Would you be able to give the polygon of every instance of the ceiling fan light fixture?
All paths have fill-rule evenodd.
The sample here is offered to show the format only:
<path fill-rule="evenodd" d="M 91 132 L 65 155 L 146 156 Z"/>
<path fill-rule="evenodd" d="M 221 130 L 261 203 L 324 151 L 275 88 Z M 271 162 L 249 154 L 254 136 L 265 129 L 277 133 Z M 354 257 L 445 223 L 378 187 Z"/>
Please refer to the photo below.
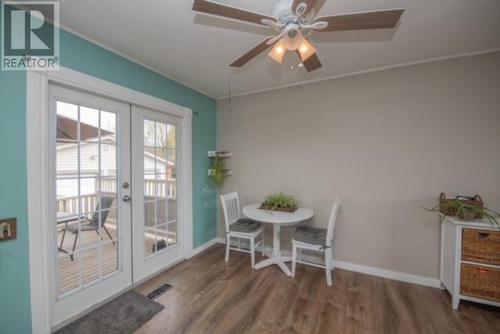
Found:
<path fill-rule="evenodd" d="M 295 51 L 300 45 L 303 39 L 303 36 L 298 25 L 294 23 L 290 23 L 285 27 L 283 37 L 284 44 L 287 50 L 291 51 Z"/>
<path fill-rule="evenodd" d="M 399 8 L 333 15 L 316 17 L 318 9 L 326 0 L 277 0 L 271 15 L 267 15 L 233 6 L 220 3 L 216 0 L 193 0 L 193 10 L 202 13 L 259 25 L 270 28 L 278 33 L 270 36 L 255 46 L 236 60 L 229 66 L 240 68 L 272 46 L 272 50 L 267 54 L 279 63 L 283 63 L 284 56 L 287 51 L 292 51 L 299 55 L 303 67 L 309 72 L 316 70 L 322 66 L 317 54 L 316 47 L 307 39 L 313 32 L 324 33 L 339 31 L 378 29 L 396 29 L 405 9 Z"/>
<path fill-rule="evenodd" d="M 298 50 L 301 60 L 304 61 L 306 60 L 314 54 L 316 53 L 317 49 L 305 38 L 303 38 L 299 47 L 298 46 Z"/>
<path fill-rule="evenodd" d="M 286 50 L 284 43 L 282 39 L 280 39 L 271 50 L 268 54 L 269 57 L 281 64 L 283 61 Z"/>

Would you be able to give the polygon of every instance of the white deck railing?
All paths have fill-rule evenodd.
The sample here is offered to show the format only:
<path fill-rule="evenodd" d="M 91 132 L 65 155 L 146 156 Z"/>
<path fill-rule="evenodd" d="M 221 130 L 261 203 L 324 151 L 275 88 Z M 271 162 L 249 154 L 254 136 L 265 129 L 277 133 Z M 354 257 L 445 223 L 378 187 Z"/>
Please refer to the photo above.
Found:
<path fill-rule="evenodd" d="M 79 213 L 89 213 L 95 211 L 97 204 L 97 193 L 88 194 L 79 196 L 67 196 L 58 198 L 56 207 L 58 212 Z M 145 180 L 144 183 L 145 197 L 154 198 L 164 198 L 172 200 L 176 200 L 176 180 Z M 101 194 L 116 194 L 116 181 L 113 179 L 105 179 L 101 181 Z M 78 210 L 78 198 L 80 198 L 80 210 Z"/>
<path fill-rule="evenodd" d="M 93 194 L 83 195 L 79 197 L 78 196 L 62 197 L 57 199 L 57 205 L 56 207 L 58 212 L 65 212 L 78 214 L 78 210 L 82 213 L 94 212 L 97 204 L 97 194 L 95 193 Z M 80 198 L 80 211 L 78 208 L 78 198 Z"/>

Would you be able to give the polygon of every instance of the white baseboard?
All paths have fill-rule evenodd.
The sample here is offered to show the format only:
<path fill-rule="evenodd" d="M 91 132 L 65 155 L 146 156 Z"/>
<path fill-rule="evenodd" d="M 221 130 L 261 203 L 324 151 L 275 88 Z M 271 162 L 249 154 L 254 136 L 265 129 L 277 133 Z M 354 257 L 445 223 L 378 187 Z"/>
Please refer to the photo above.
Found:
<path fill-rule="evenodd" d="M 365 274 L 400 281 L 414 284 L 436 288 L 440 288 L 440 283 L 439 279 L 417 275 L 399 272 L 395 271 L 358 264 L 337 260 L 333 260 L 334 267 L 341 269 Z M 304 255 L 302 259 L 308 261 L 306 262 L 318 263 L 317 258 L 312 256 Z M 225 238 L 219 237 L 215 239 L 217 243 L 226 244 Z M 291 251 L 282 250 L 283 255 L 287 256 L 291 256 Z M 272 251 L 272 248 L 266 246 L 265 253 L 269 255 Z"/>
<path fill-rule="evenodd" d="M 346 270 L 380 277 L 414 284 L 436 288 L 440 288 L 440 283 L 439 279 L 417 275 L 399 272 L 380 268 L 346 262 L 344 261 L 334 260 L 334 267 Z"/>
<path fill-rule="evenodd" d="M 218 243 L 219 243 L 218 238 L 215 238 L 206 242 L 200 246 L 192 250 L 190 254 L 186 257 L 189 258 L 190 258 L 197 255 L 206 250 L 210 247 Z"/>

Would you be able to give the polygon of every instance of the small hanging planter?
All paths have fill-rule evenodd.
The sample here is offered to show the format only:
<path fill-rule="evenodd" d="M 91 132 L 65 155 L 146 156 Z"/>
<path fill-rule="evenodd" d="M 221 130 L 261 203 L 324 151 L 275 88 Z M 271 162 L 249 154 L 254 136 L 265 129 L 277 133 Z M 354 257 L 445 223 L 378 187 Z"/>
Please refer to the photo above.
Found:
<path fill-rule="evenodd" d="M 226 177 L 232 174 L 232 169 L 226 169 L 224 159 L 231 156 L 231 152 L 221 151 L 211 151 L 207 154 L 212 160 L 212 167 L 208 170 L 208 174 L 210 181 L 214 186 L 218 187 L 222 186 L 224 182 Z"/>

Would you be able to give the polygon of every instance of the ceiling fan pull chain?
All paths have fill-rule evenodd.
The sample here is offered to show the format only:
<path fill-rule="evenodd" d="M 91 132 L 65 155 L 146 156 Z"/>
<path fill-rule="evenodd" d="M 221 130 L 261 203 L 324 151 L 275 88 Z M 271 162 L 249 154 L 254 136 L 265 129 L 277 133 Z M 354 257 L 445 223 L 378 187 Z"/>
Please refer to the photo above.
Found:
<path fill-rule="evenodd" d="M 231 104 L 232 102 L 232 97 L 231 84 L 231 80 L 229 80 L 228 83 L 228 96 L 227 111 L 230 115 L 232 108 Z"/>

